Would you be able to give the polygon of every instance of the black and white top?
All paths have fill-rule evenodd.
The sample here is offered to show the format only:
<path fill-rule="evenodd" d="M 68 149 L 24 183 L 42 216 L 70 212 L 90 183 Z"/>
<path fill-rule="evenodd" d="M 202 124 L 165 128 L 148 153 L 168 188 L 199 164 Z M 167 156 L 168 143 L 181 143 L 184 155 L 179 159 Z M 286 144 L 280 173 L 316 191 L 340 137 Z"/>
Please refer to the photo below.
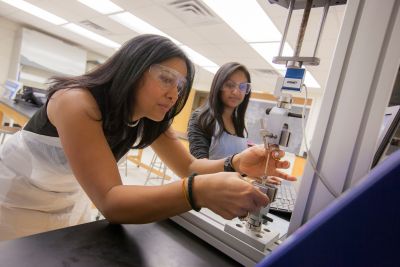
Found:
<path fill-rule="evenodd" d="M 57 130 L 51 123 L 48 118 L 47 111 L 47 102 L 35 113 L 24 128 L 25 131 L 29 131 L 37 134 L 52 137 L 59 137 Z M 117 161 L 119 161 L 131 148 L 136 139 L 134 134 L 127 134 L 125 138 L 119 141 L 119 143 L 115 145 L 109 143 L 111 149 Z M 100 89 L 91 91 L 98 105 L 102 115 L 106 112 L 106 94 L 105 90 Z M 131 128 L 127 127 L 128 131 L 137 132 L 136 128 Z M 107 140 L 108 141 L 107 135 L 105 133 Z"/>
<path fill-rule="evenodd" d="M 85 222 L 89 222 L 91 213 L 90 202 L 74 175 L 67 159 L 56 128 L 49 121 L 46 110 L 46 104 L 34 115 L 23 129 L 10 137 L 0 148 L 0 240 L 6 240 L 74 225 Z M 128 137 L 121 140 L 114 146 L 110 146 L 117 160 L 123 156 L 132 146 L 132 136 L 135 136 L 136 132 L 129 132 Z M 104 92 L 93 94 L 103 115 L 104 115 L 106 98 Z M 135 131 L 134 127 L 127 131 Z"/>

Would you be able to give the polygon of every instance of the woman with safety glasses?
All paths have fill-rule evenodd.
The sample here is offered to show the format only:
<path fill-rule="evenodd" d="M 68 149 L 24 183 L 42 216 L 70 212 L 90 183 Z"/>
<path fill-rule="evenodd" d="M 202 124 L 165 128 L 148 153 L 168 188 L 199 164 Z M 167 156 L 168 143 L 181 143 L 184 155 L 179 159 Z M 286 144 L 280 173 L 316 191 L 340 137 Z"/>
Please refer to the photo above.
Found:
<path fill-rule="evenodd" d="M 235 161 L 237 154 L 248 148 L 247 136 L 247 132 L 245 124 L 245 114 L 249 101 L 251 93 L 251 80 L 250 73 L 244 65 L 236 62 L 231 62 L 225 64 L 219 68 L 213 79 L 208 99 L 202 106 L 193 112 L 189 121 L 188 130 L 189 147 L 192 155 L 199 159 L 205 158 L 215 160 L 220 159 L 224 159 L 224 171 L 240 171 L 233 167 L 231 163 Z M 280 184 L 280 179 L 271 175 L 268 179 L 269 183 Z M 280 177 L 289 180 L 295 180 L 296 178 L 289 176 L 282 176 Z"/>
<path fill-rule="evenodd" d="M 155 35 L 141 35 L 130 40 L 102 65 L 87 74 L 75 77 L 55 77 L 52 81 L 47 102 L 29 121 L 23 130 L 12 136 L 0 149 L 0 241 L 90 221 L 90 200 L 111 223 L 145 223 L 167 218 L 192 209 L 208 208 L 225 218 L 229 219 L 257 210 L 268 203 L 268 198 L 248 183 L 240 179 L 237 173 L 224 173 L 224 160 L 199 160 L 190 155 L 170 128 L 173 118 L 181 111 L 189 95 L 194 75 L 194 68 L 191 62 L 180 48 L 167 38 Z M 141 186 L 123 185 L 116 163 L 132 148 L 151 147 L 170 169 L 183 178 L 179 181 L 160 186 Z M 255 147 L 238 154 L 232 164 L 236 170 L 255 176 L 262 176 L 265 165 L 266 151 L 261 147 Z M 289 163 L 278 161 L 270 164 L 270 171 L 277 176 L 286 177 L 276 168 L 287 168 Z"/>
<path fill-rule="evenodd" d="M 247 132 L 245 124 L 245 114 L 249 101 L 251 93 L 251 77 L 246 67 L 238 62 L 227 63 L 220 67 L 213 79 L 208 99 L 204 104 L 193 113 L 189 122 L 188 133 L 191 154 L 197 158 L 220 159 L 228 157 L 243 151 L 247 148 Z"/>

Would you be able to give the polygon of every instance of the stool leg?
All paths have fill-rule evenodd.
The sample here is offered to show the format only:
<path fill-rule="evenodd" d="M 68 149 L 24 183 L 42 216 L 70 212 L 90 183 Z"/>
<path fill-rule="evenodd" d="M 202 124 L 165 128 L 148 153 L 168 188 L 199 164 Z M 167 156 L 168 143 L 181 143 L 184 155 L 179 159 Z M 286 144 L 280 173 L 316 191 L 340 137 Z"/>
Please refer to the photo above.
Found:
<path fill-rule="evenodd" d="M 167 167 L 163 162 L 163 174 L 161 182 L 161 185 L 164 185 L 166 175 Z"/>
<path fill-rule="evenodd" d="M 125 177 L 127 177 L 128 173 L 128 152 L 125 156 Z"/>
<path fill-rule="evenodd" d="M 149 182 L 152 171 L 154 168 L 155 163 L 157 158 L 157 156 L 154 152 L 154 154 L 151 161 L 150 165 L 150 169 L 148 170 L 148 174 L 145 182 L 144 185 L 147 185 L 148 181 Z"/>
<path fill-rule="evenodd" d="M 1 144 L 3 144 L 5 139 L 6 135 L 5 133 L 2 133 L 2 137 L 0 145 Z"/>
<path fill-rule="evenodd" d="M 141 161 L 142 157 L 143 149 L 139 149 L 138 152 L 137 156 L 138 160 L 137 166 L 139 169 Z"/>

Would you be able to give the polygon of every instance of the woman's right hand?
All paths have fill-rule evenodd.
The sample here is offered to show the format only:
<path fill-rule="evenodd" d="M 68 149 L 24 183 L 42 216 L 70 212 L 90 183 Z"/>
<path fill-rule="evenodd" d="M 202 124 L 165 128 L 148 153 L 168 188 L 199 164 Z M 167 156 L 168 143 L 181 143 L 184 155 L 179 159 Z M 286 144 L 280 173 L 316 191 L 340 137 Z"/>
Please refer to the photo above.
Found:
<path fill-rule="evenodd" d="M 204 207 L 209 209 L 226 219 L 230 219 L 247 215 L 248 212 L 258 212 L 261 208 L 266 206 L 269 202 L 268 197 L 258 189 L 248 182 L 242 180 L 238 172 L 220 172 L 219 173 L 200 175 L 196 175 L 193 185 L 193 193 L 196 205 L 200 207 Z"/>

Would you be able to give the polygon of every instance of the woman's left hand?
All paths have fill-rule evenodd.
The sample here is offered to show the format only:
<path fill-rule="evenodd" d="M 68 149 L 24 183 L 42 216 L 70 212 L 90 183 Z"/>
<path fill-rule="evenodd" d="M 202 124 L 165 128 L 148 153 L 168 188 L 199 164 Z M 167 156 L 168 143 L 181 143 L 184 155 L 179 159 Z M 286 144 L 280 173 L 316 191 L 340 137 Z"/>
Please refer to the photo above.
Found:
<path fill-rule="evenodd" d="M 295 181 L 298 179 L 296 177 L 289 175 L 278 170 L 279 169 L 285 169 L 289 168 L 290 164 L 288 161 L 283 161 L 279 160 L 285 155 L 284 151 L 280 150 L 275 146 L 271 146 L 270 149 L 266 150 L 263 145 L 256 145 L 258 146 L 253 146 L 234 156 L 233 160 L 233 164 L 236 170 L 247 175 L 251 177 L 261 177 L 265 176 L 265 171 L 266 163 L 269 153 L 269 158 L 267 172 L 267 176 L 279 177 L 280 178 L 291 181 Z"/>

